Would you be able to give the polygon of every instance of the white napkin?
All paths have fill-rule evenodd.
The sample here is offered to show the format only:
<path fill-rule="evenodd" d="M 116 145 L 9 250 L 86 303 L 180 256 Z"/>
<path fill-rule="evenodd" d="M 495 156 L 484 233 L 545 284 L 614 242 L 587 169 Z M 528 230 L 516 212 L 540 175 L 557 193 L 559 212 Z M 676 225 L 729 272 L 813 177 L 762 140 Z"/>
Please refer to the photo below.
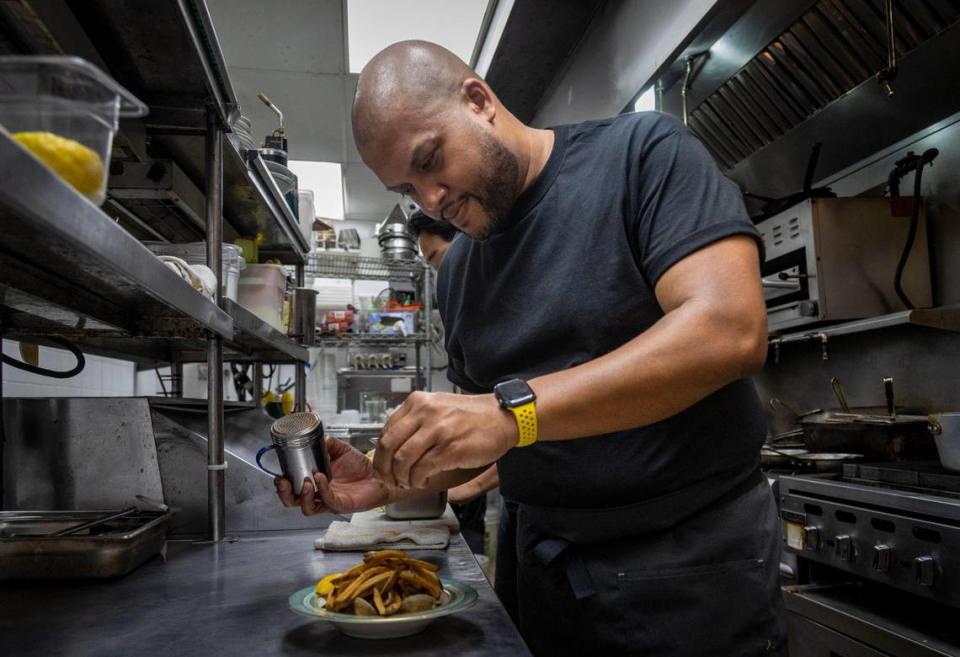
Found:
<path fill-rule="evenodd" d="M 368 526 L 341 521 L 334 521 L 328 528 L 324 536 L 315 540 L 315 548 L 327 551 L 365 551 L 379 549 L 444 549 L 449 545 L 450 529 L 442 525 L 426 526 L 400 522 L 393 525 Z"/>

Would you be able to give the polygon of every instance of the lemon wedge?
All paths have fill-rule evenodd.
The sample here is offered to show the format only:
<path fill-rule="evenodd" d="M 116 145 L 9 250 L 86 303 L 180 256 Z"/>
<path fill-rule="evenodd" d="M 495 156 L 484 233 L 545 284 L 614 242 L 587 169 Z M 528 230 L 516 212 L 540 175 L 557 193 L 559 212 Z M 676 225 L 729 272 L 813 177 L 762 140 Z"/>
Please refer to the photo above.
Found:
<path fill-rule="evenodd" d="M 335 582 L 342 577 L 342 573 L 334 573 L 324 577 L 324 578 L 319 581 L 315 587 L 316 594 L 324 596 L 328 594 L 334 587 Z"/>
<path fill-rule="evenodd" d="M 96 196 L 100 191 L 104 181 L 104 169 L 102 160 L 96 152 L 77 141 L 65 138 L 49 132 L 17 132 L 12 135 L 20 144 L 69 183 L 78 191 L 87 196 Z"/>

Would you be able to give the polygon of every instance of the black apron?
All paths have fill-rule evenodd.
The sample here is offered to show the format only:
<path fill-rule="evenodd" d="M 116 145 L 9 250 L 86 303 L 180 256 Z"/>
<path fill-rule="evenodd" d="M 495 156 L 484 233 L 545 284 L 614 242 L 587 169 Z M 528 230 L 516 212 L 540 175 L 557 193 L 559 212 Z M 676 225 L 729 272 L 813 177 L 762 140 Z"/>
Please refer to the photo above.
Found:
<path fill-rule="evenodd" d="M 641 655 L 647 657 L 786 656 L 786 635 L 779 579 L 780 533 L 776 507 L 767 481 L 758 470 L 732 485 L 719 500 L 699 506 L 695 491 L 675 500 L 671 509 L 669 499 L 605 510 L 561 509 L 519 505 L 517 535 L 519 618 L 521 633 L 536 657 Z"/>

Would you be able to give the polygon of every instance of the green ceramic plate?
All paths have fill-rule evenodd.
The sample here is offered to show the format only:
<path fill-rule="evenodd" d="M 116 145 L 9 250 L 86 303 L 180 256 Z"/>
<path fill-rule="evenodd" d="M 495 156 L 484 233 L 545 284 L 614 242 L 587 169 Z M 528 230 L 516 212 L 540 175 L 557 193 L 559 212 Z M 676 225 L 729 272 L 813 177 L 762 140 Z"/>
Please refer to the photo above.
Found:
<path fill-rule="evenodd" d="M 475 603 L 478 597 L 477 590 L 466 584 L 455 580 L 441 579 L 444 590 L 439 604 L 431 610 L 399 614 L 387 617 L 373 616 L 361 616 L 329 611 L 324 608 L 325 600 L 316 594 L 313 586 L 305 588 L 291 595 L 288 601 L 291 609 L 300 614 L 331 622 L 347 635 L 359 638 L 385 639 L 407 636 L 421 632 L 433 619 L 463 610 Z"/>

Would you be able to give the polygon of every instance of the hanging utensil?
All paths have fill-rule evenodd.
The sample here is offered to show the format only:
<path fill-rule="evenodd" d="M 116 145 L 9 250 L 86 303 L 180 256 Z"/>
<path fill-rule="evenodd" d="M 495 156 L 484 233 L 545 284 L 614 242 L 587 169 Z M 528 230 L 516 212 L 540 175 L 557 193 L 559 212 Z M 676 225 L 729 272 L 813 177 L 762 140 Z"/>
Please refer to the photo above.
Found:
<path fill-rule="evenodd" d="M 894 392 L 893 381 L 892 377 L 883 378 L 888 416 L 893 419 L 896 419 L 896 414 Z"/>
<path fill-rule="evenodd" d="M 846 398 L 845 391 L 841 383 L 837 377 L 833 377 L 831 380 L 831 384 L 833 388 L 834 393 L 843 412 L 848 413 L 850 412 L 850 408 Z"/>

